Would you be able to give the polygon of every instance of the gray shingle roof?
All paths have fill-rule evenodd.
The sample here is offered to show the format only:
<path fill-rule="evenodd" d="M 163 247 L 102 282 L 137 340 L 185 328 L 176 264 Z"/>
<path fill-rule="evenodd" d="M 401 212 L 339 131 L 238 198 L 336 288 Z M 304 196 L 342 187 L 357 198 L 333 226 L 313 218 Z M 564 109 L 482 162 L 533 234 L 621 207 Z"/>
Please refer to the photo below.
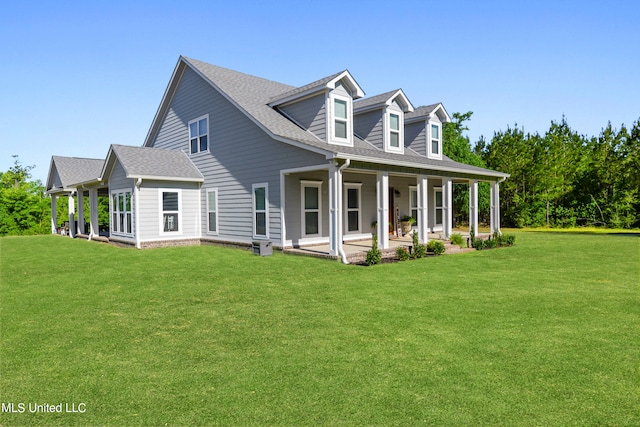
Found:
<path fill-rule="evenodd" d="M 192 181 L 200 182 L 204 180 L 203 176 L 184 152 L 177 150 L 171 150 L 143 147 L 138 147 L 119 145 L 112 145 L 111 150 L 117 157 L 129 178 L 143 178 L 163 180 Z"/>
<path fill-rule="evenodd" d="M 59 175 L 62 186 L 61 188 L 74 188 L 78 184 L 99 178 L 104 164 L 104 160 L 98 159 L 80 158 L 74 157 L 52 156 L 53 166 Z M 48 182 L 47 185 L 50 190 L 53 186 L 53 182 Z"/>
<path fill-rule="evenodd" d="M 303 86 L 295 88 L 283 93 L 277 95 L 271 98 L 268 103 L 269 104 L 277 103 L 277 101 L 291 97 L 304 92 L 311 91 L 314 89 L 324 87 L 328 83 L 347 70 L 343 70 L 332 75 L 318 80 Z"/>
<path fill-rule="evenodd" d="M 387 163 L 393 165 L 403 165 L 409 163 L 418 167 L 449 170 L 454 169 L 462 172 L 485 173 L 492 176 L 508 176 L 502 173 L 455 162 L 449 159 L 434 160 L 418 154 L 408 148 L 404 154 L 388 153 L 354 136 L 354 147 L 332 145 L 320 140 L 309 132 L 301 128 L 269 105 L 274 99 L 281 99 L 288 93 L 293 93 L 302 89 L 209 64 L 198 60 L 182 57 L 183 61 L 201 75 L 233 102 L 260 126 L 277 138 L 302 144 L 305 148 L 326 154 L 328 157 L 353 156 L 375 163 Z M 405 118 L 428 114 L 441 104 L 440 103 L 418 108 L 412 113 L 405 114 Z M 340 74 L 338 73 L 310 84 L 315 85 L 325 84 Z"/>
<path fill-rule="evenodd" d="M 420 106 L 415 108 L 413 112 L 407 113 L 405 115 L 405 119 L 410 119 L 427 116 L 428 115 L 436 109 L 440 104 L 441 103 L 436 103 L 426 106 Z"/>

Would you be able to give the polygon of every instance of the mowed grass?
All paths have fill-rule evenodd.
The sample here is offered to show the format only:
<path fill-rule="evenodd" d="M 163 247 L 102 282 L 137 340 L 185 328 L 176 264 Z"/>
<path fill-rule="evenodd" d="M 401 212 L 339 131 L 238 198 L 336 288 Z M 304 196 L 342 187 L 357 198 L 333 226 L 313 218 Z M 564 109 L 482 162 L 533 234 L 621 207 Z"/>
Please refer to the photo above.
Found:
<path fill-rule="evenodd" d="M 55 236 L 1 238 L 0 387 L 2 403 L 26 404 L 25 413 L 1 413 L 1 425 L 122 425 L 333 426 L 380 425 L 499 426 L 640 425 L 640 239 L 636 236 L 545 233 L 518 233 L 515 247 L 369 267 L 345 266 L 336 262 L 277 253 L 270 257 L 255 257 L 248 251 L 208 246 L 138 251 Z M 28 404 L 86 404 L 85 413 L 29 413 Z"/>

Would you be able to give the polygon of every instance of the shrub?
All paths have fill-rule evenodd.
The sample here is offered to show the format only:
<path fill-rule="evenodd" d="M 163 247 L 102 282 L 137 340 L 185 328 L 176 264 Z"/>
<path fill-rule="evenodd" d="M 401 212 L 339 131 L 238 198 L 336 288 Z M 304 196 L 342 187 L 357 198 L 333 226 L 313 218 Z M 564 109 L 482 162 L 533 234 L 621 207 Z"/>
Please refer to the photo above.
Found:
<path fill-rule="evenodd" d="M 499 246 L 499 242 L 497 239 L 493 239 L 489 238 L 490 239 L 485 240 L 483 244 L 483 248 L 486 249 L 491 249 L 495 248 Z"/>
<path fill-rule="evenodd" d="M 509 235 L 503 235 L 504 245 L 509 246 L 513 246 L 515 243 L 516 236 L 511 234 L 507 234 Z"/>
<path fill-rule="evenodd" d="M 401 261 L 405 261 L 407 260 L 411 257 L 407 248 L 403 246 L 399 246 L 396 250 L 396 257 Z"/>
<path fill-rule="evenodd" d="M 426 255 L 427 249 L 425 245 L 420 243 L 419 242 L 418 237 L 418 233 L 414 231 L 413 236 L 413 255 L 416 259 L 425 257 Z"/>
<path fill-rule="evenodd" d="M 377 237 L 375 234 L 372 239 L 372 250 L 367 251 L 366 255 L 365 262 L 368 266 L 380 263 L 382 258 L 382 254 L 378 246 Z"/>
<path fill-rule="evenodd" d="M 457 245 L 461 246 L 464 244 L 464 240 L 462 234 L 457 232 L 451 234 L 450 239 L 451 243 Z"/>
<path fill-rule="evenodd" d="M 430 252 L 434 253 L 434 255 L 442 255 L 445 251 L 445 247 L 443 242 L 435 240 L 430 240 L 427 245 L 426 249 Z"/>

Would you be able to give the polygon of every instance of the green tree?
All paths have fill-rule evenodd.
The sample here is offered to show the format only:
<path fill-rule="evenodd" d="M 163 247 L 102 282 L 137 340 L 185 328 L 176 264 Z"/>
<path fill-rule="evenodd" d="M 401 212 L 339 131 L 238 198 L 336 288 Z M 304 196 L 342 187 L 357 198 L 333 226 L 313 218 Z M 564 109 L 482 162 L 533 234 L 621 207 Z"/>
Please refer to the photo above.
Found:
<path fill-rule="evenodd" d="M 485 167 L 484 161 L 472 148 L 469 138 L 463 132 L 469 130 L 466 124 L 470 120 L 473 113 L 470 111 L 465 113 L 453 112 L 452 121 L 443 125 L 443 154 L 453 160 L 462 163 L 474 166 Z M 453 199 L 456 223 L 464 222 L 468 222 L 469 204 L 469 196 L 468 185 L 464 184 L 454 184 Z M 479 187 L 478 203 L 479 217 L 486 220 L 489 216 L 490 195 L 489 184 L 480 182 Z"/>
<path fill-rule="evenodd" d="M 48 232 L 50 225 L 50 200 L 46 195 L 44 186 L 39 180 L 31 181 L 31 171 L 35 166 L 22 166 L 17 156 L 13 156 L 15 164 L 5 172 L 0 172 L 0 235 L 12 235 L 39 234 Z"/>

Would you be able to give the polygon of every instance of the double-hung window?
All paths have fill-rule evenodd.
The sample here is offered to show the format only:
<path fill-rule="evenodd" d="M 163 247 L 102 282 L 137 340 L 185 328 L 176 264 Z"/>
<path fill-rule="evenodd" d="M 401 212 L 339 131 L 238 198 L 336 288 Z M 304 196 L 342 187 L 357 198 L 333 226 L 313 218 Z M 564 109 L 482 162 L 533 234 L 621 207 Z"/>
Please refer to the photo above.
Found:
<path fill-rule="evenodd" d="M 436 124 L 431 124 L 429 133 L 430 139 L 430 155 L 433 157 L 441 158 L 442 154 L 441 153 L 441 129 L 440 125 Z"/>
<path fill-rule="evenodd" d="M 345 183 L 345 200 L 346 222 L 346 233 L 357 233 L 361 232 L 361 183 Z"/>
<path fill-rule="evenodd" d="M 180 191 L 172 190 L 160 190 L 161 204 L 162 209 L 161 214 L 162 223 L 161 228 L 161 233 L 175 233 L 180 232 Z"/>
<path fill-rule="evenodd" d="M 389 144 L 391 148 L 400 148 L 400 115 L 391 113 L 389 115 Z"/>
<path fill-rule="evenodd" d="M 434 208 L 435 226 L 441 226 L 443 218 L 443 197 L 442 188 L 434 188 L 435 198 Z"/>
<path fill-rule="evenodd" d="M 332 94 L 329 98 L 330 111 L 329 128 L 329 136 L 328 141 L 331 143 L 343 145 L 352 145 L 352 121 L 351 119 L 352 111 L 351 99 L 345 96 L 336 94 Z"/>
<path fill-rule="evenodd" d="M 218 191 L 217 188 L 207 190 L 207 232 L 210 234 L 218 234 L 218 206 L 217 195 Z"/>
<path fill-rule="evenodd" d="M 419 225 L 418 224 L 419 217 L 418 216 L 418 194 L 417 187 L 413 186 L 411 186 L 409 191 L 410 195 L 410 207 L 409 205 L 410 212 L 410 216 L 415 219 L 415 226 Z"/>
<path fill-rule="evenodd" d="M 205 115 L 193 120 L 188 123 L 189 130 L 190 152 L 192 154 L 203 152 L 208 150 L 208 115 Z"/>
<path fill-rule="evenodd" d="M 131 191 L 120 190 L 112 192 L 112 201 L 111 205 L 112 219 L 111 227 L 114 234 L 125 234 L 130 235 L 133 233 L 132 226 L 132 211 L 131 204 L 132 206 Z"/>
<path fill-rule="evenodd" d="M 302 201 L 302 226 L 303 236 L 320 236 L 322 233 L 322 211 L 321 207 L 322 181 L 301 181 Z"/>
<path fill-rule="evenodd" d="M 262 183 L 260 184 L 254 184 L 252 188 L 253 194 L 253 234 L 255 238 L 268 238 L 268 183 Z"/>

